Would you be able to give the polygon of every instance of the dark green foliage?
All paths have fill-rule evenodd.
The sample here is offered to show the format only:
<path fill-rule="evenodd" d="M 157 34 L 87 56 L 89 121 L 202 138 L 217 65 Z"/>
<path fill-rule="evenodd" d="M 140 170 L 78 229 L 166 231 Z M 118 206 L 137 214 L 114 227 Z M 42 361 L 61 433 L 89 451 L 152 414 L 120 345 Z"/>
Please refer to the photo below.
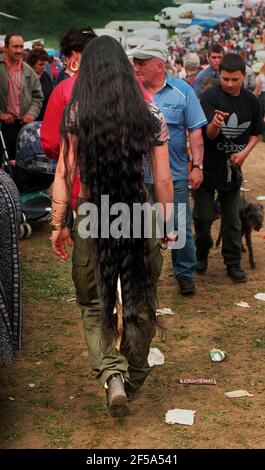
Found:
<path fill-rule="evenodd" d="M 57 37 L 63 32 L 73 26 L 81 26 L 85 23 L 95 27 L 102 27 L 111 20 L 120 19 L 152 20 L 154 15 L 170 3 L 168 0 L 90 0 L 86 1 L 82 0 L 0 0 L 0 11 L 19 17 L 22 21 L 9 20 L 0 16 L 0 34 L 5 34 L 10 31 L 17 30 L 25 35 L 26 39 L 30 39 L 34 36 L 52 36 Z"/>

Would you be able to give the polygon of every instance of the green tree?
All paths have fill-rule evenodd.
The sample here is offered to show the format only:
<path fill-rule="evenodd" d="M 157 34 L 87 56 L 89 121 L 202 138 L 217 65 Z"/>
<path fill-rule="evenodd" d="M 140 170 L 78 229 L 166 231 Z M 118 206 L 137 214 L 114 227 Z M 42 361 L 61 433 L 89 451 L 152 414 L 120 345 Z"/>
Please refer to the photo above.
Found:
<path fill-rule="evenodd" d="M 88 1 L 82 0 L 0 0 L 0 10 L 15 16 L 21 17 L 21 21 L 8 20 L 0 16 L 0 33 L 4 34 L 10 31 L 20 31 L 25 35 L 26 39 L 30 39 L 35 36 L 51 36 L 58 37 L 63 32 L 73 26 L 78 26 L 88 24 L 102 26 L 108 22 L 115 19 L 139 19 L 143 17 L 151 20 L 156 13 L 164 7 L 168 5 L 169 0 L 92 0 Z"/>

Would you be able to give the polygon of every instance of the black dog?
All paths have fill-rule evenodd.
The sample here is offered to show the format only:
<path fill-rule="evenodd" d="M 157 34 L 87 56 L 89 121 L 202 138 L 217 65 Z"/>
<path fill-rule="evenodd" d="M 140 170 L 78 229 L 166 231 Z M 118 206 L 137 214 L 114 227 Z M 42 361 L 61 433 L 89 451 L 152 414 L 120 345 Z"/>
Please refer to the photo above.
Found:
<path fill-rule="evenodd" d="M 241 241 L 242 245 L 242 251 L 246 251 L 243 245 L 243 236 L 245 236 L 247 246 L 249 254 L 249 261 L 251 268 L 255 269 L 255 263 L 254 258 L 252 241 L 251 236 L 252 230 L 258 231 L 262 228 L 264 217 L 264 209 L 262 205 L 257 203 L 247 202 L 244 197 L 240 196 L 240 206 L 239 212 L 241 223 L 241 233 L 242 237 Z M 220 214 L 220 204 L 217 198 L 215 202 L 215 211 Z M 219 247 L 221 240 L 221 228 L 216 242 L 216 246 Z"/>

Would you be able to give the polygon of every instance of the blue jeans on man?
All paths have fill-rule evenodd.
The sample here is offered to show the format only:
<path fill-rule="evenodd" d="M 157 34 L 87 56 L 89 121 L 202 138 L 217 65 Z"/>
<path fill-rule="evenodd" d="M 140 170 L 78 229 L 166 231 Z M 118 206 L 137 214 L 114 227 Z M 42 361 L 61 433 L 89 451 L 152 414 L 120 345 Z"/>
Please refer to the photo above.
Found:
<path fill-rule="evenodd" d="M 191 285 L 196 262 L 195 252 L 195 248 L 192 230 L 192 226 L 191 213 L 189 203 L 189 194 L 188 181 L 186 180 L 173 181 L 174 189 L 174 219 L 175 229 L 178 230 L 178 219 L 181 215 L 179 212 L 179 208 L 178 204 L 183 203 L 185 204 L 186 216 L 186 242 L 184 247 L 180 249 L 177 248 L 172 250 L 172 262 L 174 275 L 177 279 L 181 288 L 181 283 L 184 277 L 185 282 Z M 194 292 L 194 284 L 192 289 L 190 285 L 189 292 L 183 292 L 187 294 Z"/>
<path fill-rule="evenodd" d="M 173 181 L 174 191 L 174 227 L 175 231 L 178 231 L 178 226 L 180 221 L 180 227 L 182 224 L 182 216 L 185 215 L 185 235 L 180 237 L 185 239 L 185 244 L 183 248 L 177 248 L 172 249 L 172 260 L 173 272 L 179 284 L 181 293 L 184 295 L 189 295 L 195 293 L 195 288 L 193 280 L 193 275 L 196 263 L 195 247 L 192 230 L 192 224 L 191 213 L 189 203 L 189 195 L 188 179 Z M 150 202 L 153 204 L 156 202 L 156 198 L 154 190 L 154 185 L 151 183 L 146 183 L 146 187 L 148 192 Z M 184 206 L 184 212 L 183 209 L 183 204 Z"/>

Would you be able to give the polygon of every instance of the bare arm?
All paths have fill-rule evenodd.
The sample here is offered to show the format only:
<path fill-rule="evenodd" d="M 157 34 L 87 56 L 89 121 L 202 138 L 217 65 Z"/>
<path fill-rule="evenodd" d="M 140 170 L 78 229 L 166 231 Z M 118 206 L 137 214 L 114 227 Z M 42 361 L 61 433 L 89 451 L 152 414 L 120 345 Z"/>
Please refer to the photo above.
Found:
<path fill-rule="evenodd" d="M 162 203 L 164 211 L 163 217 L 165 222 L 170 219 L 171 211 L 167 204 L 170 205 L 173 203 L 173 185 L 170 167 L 169 163 L 168 146 L 167 142 L 161 146 L 157 146 L 153 148 L 153 151 L 150 157 L 151 168 L 154 182 L 157 202 Z"/>
<path fill-rule="evenodd" d="M 76 159 L 74 149 L 74 141 L 72 136 L 70 136 L 69 148 L 67 156 L 64 155 L 65 149 L 65 143 L 63 140 L 61 147 L 55 175 L 53 190 L 52 213 L 52 224 L 58 224 L 63 223 L 66 211 L 62 209 L 67 206 L 69 201 L 69 197 L 73 183 L 75 175 L 76 169 Z M 67 167 L 66 164 L 66 159 L 67 161 Z"/>
<path fill-rule="evenodd" d="M 255 96 L 259 96 L 259 95 L 261 91 L 261 81 L 259 77 L 257 77 L 256 82 L 256 86 L 253 92 Z"/>
<path fill-rule="evenodd" d="M 190 141 L 191 152 L 193 161 L 193 164 L 198 165 L 202 164 L 203 162 L 204 146 L 202 132 L 201 127 L 189 133 Z M 198 189 L 203 181 L 203 171 L 198 168 L 193 168 L 189 176 L 189 182 L 193 190 L 194 189 Z"/>
<path fill-rule="evenodd" d="M 72 242 L 69 231 L 64 225 L 65 218 L 71 190 L 75 175 L 77 163 L 74 148 L 75 144 L 73 136 L 69 136 L 70 143 L 69 144 L 69 150 L 67 156 L 64 155 L 65 147 L 65 143 L 63 140 L 61 147 L 54 181 L 52 207 L 52 220 L 51 224 L 53 229 L 51 238 L 52 242 L 52 249 L 60 259 L 65 260 L 68 258 L 68 254 L 66 250 L 65 243 L 72 247 Z M 65 157 L 67 160 L 67 168 L 66 166 Z"/>
<path fill-rule="evenodd" d="M 231 162 L 232 162 L 236 165 L 241 167 L 245 160 L 256 145 L 260 138 L 260 136 L 252 136 L 254 135 L 250 136 L 249 141 L 247 145 L 242 151 L 235 153 L 231 155 Z"/>

